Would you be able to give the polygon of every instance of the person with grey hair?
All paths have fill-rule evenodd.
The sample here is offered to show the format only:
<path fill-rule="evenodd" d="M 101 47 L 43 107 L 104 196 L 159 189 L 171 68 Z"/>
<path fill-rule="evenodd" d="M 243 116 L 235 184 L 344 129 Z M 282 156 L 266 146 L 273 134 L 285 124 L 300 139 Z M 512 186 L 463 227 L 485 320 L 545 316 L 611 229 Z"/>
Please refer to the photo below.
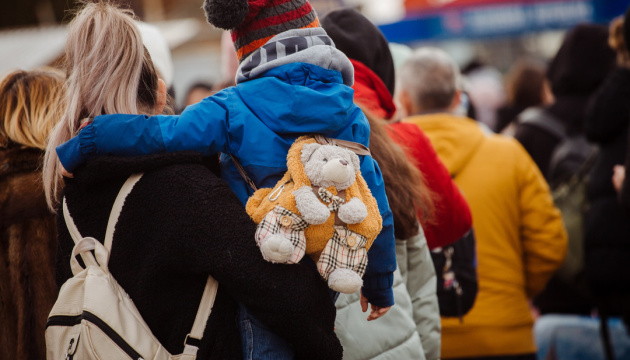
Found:
<path fill-rule="evenodd" d="M 554 206 L 548 186 L 533 160 L 516 140 L 484 132 L 476 121 L 454 114 L 460 102 L 459 69 L 449 55 L 437 48 L 424 48 L 415 52 L 402 67 L 399 74 L 399 101 L 411 117 L 405 120 L 420 127 L 430 139 L 439 156 L 466 197 L 472 212 L 477 244 L 479 290 L 474 307 L 462 320 L 442 318 L 442 356 L 446 359 L 535 359 L 536 348 L 532 332 L 533 323 L 528 300 L 542 290 L 553 273 L 561 264 L 566 252 L 567 238 L 560 213 Z"/>

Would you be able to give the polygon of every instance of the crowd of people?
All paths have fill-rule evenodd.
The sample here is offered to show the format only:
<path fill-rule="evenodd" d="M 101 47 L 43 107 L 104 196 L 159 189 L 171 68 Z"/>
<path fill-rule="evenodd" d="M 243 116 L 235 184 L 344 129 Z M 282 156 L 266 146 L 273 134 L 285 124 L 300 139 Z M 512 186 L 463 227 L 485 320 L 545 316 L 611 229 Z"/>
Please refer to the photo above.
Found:
<path fill-rule="evenodd" d="M 630 250 L 630 180 L 624 173 L 630 162 L 630 11 L 609 26 L 582 24 L 568 31 L 560 49 L 550 62 L 528 59 L 516 63 L 506 77 L 506 101 L 496 107 L 478 103 L 485 83 L 474 78 L 497 73 L 486 66 L 463 75 L 452 56 L 435 46 L 395 52 L 377 27 L 357 11 L 343 8 L 319 18 L 307 0 L 228 1 L 206 0 L 203 5 L 209 24 L 232 32 L 235 82 L 196 83 L 185 96 L 185 109 L 176 109 L 158 57 L 130 11 L 101 0 L 84 4 L 69 25 L 64 68 L 11 72 L 0 83 L 0 359 L 51 359 L 89 345 L 90 333 L 73 334 L 86 313 L 73 313 L 78 322 L 63 321 L 56 298 L 70 296 L 84 267 L 99 266 L 116 280 L 165 354 L 184 354 L 202 359 L 493 359 L 497 360 L 630 358 Z M 295 200 L 310 196 L 326 204 L 332 215 L 318 223 L 299 207 L 300 216 L 284 208 L 275 230 L 286 226 L 292 241 L 306 232 L 306 255 L 291 265 L 266 260 L 255 240 L 262 229 L 245 209 L 257 188 L 275 188 L 267 198 L 279 197 L 287 183 L 276 189 L 292 161 L 290 150 L 302 135 L 323 134 L 322 146 L 349 145 L 359 155 L 360 178 L 377 207 L 378 235 L 371 238 L 347 221 L 341 207 L 366 198 L 341 199 L 345 193 L 329 187 L 292 191 Z M 331 289 L 318 270 L 330 243 L 314 246 L 315 233 L 304 228 L 329 221 L 342 250 L 337 266 L 354 261 L 356 239 L 368 249 L 361 290 L 347 295 Z M 130 341 L 121 349 L 149 357 L 134 346 L 140 335 L 125 337 L 131 320 L 117 318 L 113 310 L 111 316 L 91 321 L 105 323 L 118 341 Z M 211 283 L 218 283 L 200 334 L 194 332 Z M 272 250 L 293 254 L 293 246 Z"/>

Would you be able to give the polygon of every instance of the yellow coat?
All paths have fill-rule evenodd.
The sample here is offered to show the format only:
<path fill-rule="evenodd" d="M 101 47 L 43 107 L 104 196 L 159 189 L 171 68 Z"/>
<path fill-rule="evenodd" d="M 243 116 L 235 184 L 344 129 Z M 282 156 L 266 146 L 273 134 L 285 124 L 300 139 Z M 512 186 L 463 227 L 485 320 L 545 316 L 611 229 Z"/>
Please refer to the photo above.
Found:
<path fill-rule="evenodd" d="M 548 186 L 532 159 L 516 140 L 497 135 L 486 135 L 473 120 L 444 113 L 412 117 L 406 121 L 418 125 L 430 139 L 439 156 L 463 192 L 471 209 L 477 242 L 479 291 L 474 308 L 464 317 L 462 325 L 458 319 L 442 319 L 442 358 L 512 355 L 534 353 L 536 349 L 532 332 L 533 322 L 527 301 L 542 290 L 553 273 L 561 264 L 566 254 L 567 237 L 560 213 L 554 206 Z"/>
<path fill-rule="evenodd" d="M 276 185 L 273 189 L 266 188 L 256 191 L 248 201 L 245 209 L 256 224 L 260 223 L 269 212 L 279 205 L 299 215 L 293 191 L 305 186 L 312 186 L 305 173 L 301 158 L 302 147 L 307 144 L 316 142 L 311 136 L 304 136 L 297 139 L 290 149 L 287 156 L 287 164 L 288 170 L 285 175 Z M 367 238 L 366 251 L 369 249 L 382 228 L 382 220 L 376 201 L 359 171 L 356 176 L 356 180 L 345 192 L 345 200 L 348 201 L 356 197 L 366 205 L 368 214 L 362 222 L 357 224 L 346 224 L 347 228 Z M 306 254 L 317 262 L 328 241 L 333 237 L 336 214 L 332 212 L 326 223 L 318 225 L 310 225 L 305 231 L 306 241 Z M 338 195 L 335 187 L 326 188 L 334 195 Z M 279 196 L 275 201 L 271 201 L 278 194 L 281 186 L 284 186 Z M 275 191 L 274 197 L 268 195 Z"/>

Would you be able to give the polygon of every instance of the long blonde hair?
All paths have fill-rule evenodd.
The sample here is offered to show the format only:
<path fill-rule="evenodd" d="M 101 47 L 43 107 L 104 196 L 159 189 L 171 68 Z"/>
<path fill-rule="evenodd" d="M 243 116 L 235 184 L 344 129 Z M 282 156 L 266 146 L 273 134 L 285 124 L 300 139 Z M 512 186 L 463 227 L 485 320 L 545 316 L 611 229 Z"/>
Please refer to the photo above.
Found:
<path fill-rule="evenodd" d="M 140 33 L 134 21 L 133 11 L 118 8 L 106 0 L 93 3 L 87 3 L 78 13 L 69 26 L 69 33 L 65 51 L 67 78 L 65 89 L 65 112 L 51 134 L 45 155 L 43 176 L 45 193 L 49 207 L 54 210 L 58 198 L 61 176 L 61 170 L 55 148 L 73 137 L 79 130 L 82 119 L 93 118 L 100 115 L 121 113 L 126 114 L 150 113 L 157 104 L 158 76 L 150 57 L 144 46 Z"/>
<path fill-rule="evenodd" d="M 0 83 L 0 148 L 4 148 L 13 144 L 45 150 L 46 142 L 51 130 L 61 116 L 63 110 L 60 103 L 64 79 L 64 72 L 51 68 L 31 71 L 17 70 L 7 75 Z"/>

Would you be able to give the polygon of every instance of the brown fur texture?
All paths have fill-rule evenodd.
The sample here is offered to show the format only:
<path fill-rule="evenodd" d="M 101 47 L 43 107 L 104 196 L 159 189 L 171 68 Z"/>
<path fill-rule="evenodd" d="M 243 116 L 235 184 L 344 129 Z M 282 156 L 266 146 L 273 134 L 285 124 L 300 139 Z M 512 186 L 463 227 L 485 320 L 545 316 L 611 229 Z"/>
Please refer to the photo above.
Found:
<path fill-rule="evenodd" d="M 304 166 L 301 160 L 301 153 L 304 145 L 317 142 L 310 136 L 304 136 L 297 139 L 289 151 L 287 157 L 288 171 L 273 189 L 260 189 L 251 197 L 246 206 L 246 211 L 258 225 L 264 217 L 278 205 L 294 213 L 299 214 L 292 191 L 299 189 L 303 186 L 312 186 L 304 171 Z M 382 221 L 376 200 L 372 195 L 364 179 L 358 171 L 355 182 L 345 192 L 345 200 L 349 201 L 355 196 L 366 205 L 369 215 L 359 224 L 346 224 L 347 228 L 366 237 L 367 239 L 366 249 L 369 250 L 373 242 L 382 229 Z M 332 212 L 326 223 L 319 225 L 310 225 L 305 231 L 307 241 L 306 254 L 317 262 L 328 241 L 333 237 L 336 214 Z M 270 193 L 274 190 L 278 190 L 283 184 L 284 188 L 278 198 L 274 201 L 270 201 Z M 336 187 L 332 186 L 327 189 L 334 195 L 338 195 Z"/>
<path fill-rule="evenodd" d="M 54 270 L 56 250 L 56 229 L 54 216 L 48 209 L 45 201 L 40 172 L 38 170 L 42 154 L 40 150 L 16 148 L 0 149 L 0 360 L 13 359 L 36 360 L 45 359 L 45 324 L 50 310 L 57 296 L 57 289 L 54 279 Z"/>

